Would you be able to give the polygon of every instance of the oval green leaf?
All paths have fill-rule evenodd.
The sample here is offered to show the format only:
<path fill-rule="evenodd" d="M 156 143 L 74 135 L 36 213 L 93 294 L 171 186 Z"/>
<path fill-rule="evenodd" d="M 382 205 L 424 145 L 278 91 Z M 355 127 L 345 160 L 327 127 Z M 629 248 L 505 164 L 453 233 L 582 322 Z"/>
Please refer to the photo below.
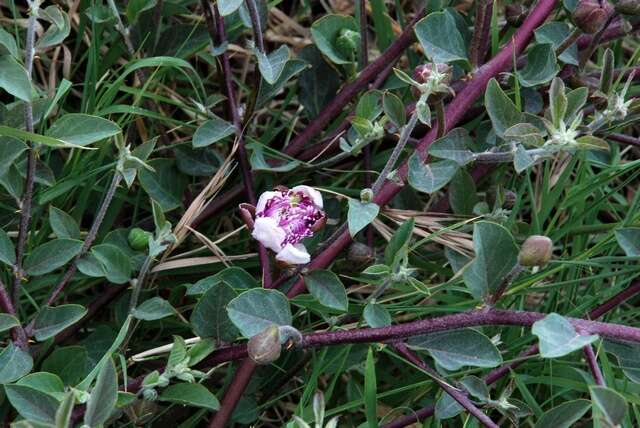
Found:
<path fill-rule="evenodd" d="M 33 360 L 30 354 L 22 350 L 16 346 L 10 341 L 6 347 L 0 353 L 0 384 L 7 384 L 13 382 L 29 373 L 33 367 Z"/>
<path fill-rule="evenodd" d="M 436 360 L 438 364 L 448 370 L 458 370 L 464 366 L 483 367 L 495 367 L 502 363 L 502 358 L 500 353 L 491 340 L 481 333 L 469 328 L 443 332 L 439 332 L 421 336 L 415 337 L 409 340 L 409 345 L 412 349 L 425 350 Z"/>
<path fill-rule="evenodd" d="M 219 409 L 219 401 L 210 391 L 201 384 L 180 383 L 178 384 L 172 385 L 165 389 L 158 399 L 161 401 L 165 401 L 185 405 L 204 408 L 215 411 Z"/>
<path fill-rule="evenodd" d="M 346 292 L 344 286 L 336 274 L 330 271 L 324 270 L 313 270 L 304 277 L 306 287 L 313 296 L 325 307 L 344 312 L 348 311 L 348 301 Z"/>
<path fill-rule="evenodd" d="M 464 40 L 456 24 L 455 19 L 448 11 L 439 11 L 430 14 L 418 22 L 415 27 L 415 33 L 420 43 L 431 60 L 437 63 L 443 63 L 460 60 L 467 60 L 467 51 Z"/>
<path fill-rule="evenodd" d="M 84 146 L 100 141 L 118 134 L 121 132 L 121 128 L 115 123 L 109 120 L 96 116 L 75 113 L 71 113 L 63 116 L 54 122 L 50 129 L 47 131 L 47 135 L 69 144 Z"/>
<path fill-rule="evenodd" d="M 33 276 L 43 275 L 53 271 L 58 268 L 64 265 L 75 257 L 80 251 L 83 245 L 82 241 L 65 238 L 51 240 L 50 241 L 36 248 L 24 261 L 24 269 L 27 274 Z"/>
<path fill-rule="evenodd" d="M 42 307 L 35 319 L 34 324 L 34 335 L 38 341 L 43 341 L 55 335 L 81 319 L 87 312 L 86 308 L 80 305 L 74 304 L 70 304 L 53 307 L 48 306 Z"/>

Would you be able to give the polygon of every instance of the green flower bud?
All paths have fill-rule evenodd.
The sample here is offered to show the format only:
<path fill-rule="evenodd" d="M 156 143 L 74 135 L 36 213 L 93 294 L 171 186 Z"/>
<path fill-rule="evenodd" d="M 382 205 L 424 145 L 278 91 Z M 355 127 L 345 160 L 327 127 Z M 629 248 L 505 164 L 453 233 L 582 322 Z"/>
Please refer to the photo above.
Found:
<path fill-rule="evenodd" d="M 279 358 L 281 351 L 281 347 L 279 329 L 274 323 L 250 339 L 247 346 L 247 351 L 250 358 L 258 365 L 267 365 L 275 361 Z"/>
<path fill-rule="evenodd" d="M 573 20 L 577 27 L 587 34 L 595 34 L 605 25 L 613 11 L 613 7 L 605 0 L 580 0 L 573 13 Z"/>
<path fill-rule="evenodd" d="M 553 243 L 550 238 L 540 235 L 533 235 L 528 237 L 522 245 L 518 257 L 518 261 L 520 265 L 529 267 L 546 265 L 552 257 L 553 247 Z"/>
<path fill-rule="evenodd" d="M 340 32 L 336 40 L 336 46 L 343 55 L 348 56 L 355 52 L 357 48 L 360 41 L 360 34 L 356 31 L 350 30 L 352 29 L 343 28 Z"/>
<path fill-rule="evenodd" d="M 142 251 L 147 249 L 149 240 L 152 236 L 151 232 L 146 231 L 140 228 L 135 228 L 131 229 L 128 235 L 128 240 L 129 244 L 133 249 L 138 251 Z"/>

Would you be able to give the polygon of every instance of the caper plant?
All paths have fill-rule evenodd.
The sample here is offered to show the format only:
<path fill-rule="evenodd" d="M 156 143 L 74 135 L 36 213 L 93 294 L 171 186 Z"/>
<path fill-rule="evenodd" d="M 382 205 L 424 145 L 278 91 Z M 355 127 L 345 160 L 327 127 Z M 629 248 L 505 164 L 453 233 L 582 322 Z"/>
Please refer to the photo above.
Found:
<path fill-rule="evenodd" d="M 639 0 L 592 0 L 515 2 L 299 1 L 270 2 L 262 0 L 16 2 L 0 1 L 0 420 L 3 426 L 75 428 L 147 426 L 270 427 L 304 428 L 440 426 L 639 427 L 640 319 L 638 314 L 640 237 L 638 60 Z"/>

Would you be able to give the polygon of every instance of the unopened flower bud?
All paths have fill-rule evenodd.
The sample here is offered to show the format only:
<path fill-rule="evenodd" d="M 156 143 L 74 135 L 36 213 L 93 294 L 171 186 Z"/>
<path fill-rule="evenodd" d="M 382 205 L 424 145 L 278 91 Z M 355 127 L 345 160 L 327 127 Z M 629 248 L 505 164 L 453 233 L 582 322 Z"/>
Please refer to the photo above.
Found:
<path fill-rule="evenodd" d="M 525 6 L 518 4 L 510 4 L 505 6 L 505 18 L 508 24 L 514 27 L 520 26 L 528 14 L 528 10 Z"/>
<path fill-rule="evenodd" d="M 630 15 L 640 15 L 640 0 L 619 0 L 615 4 L 615 8 L 616 12 L 623 14 Z"/>
<path fill-rule="evenodd" d="M 370 203 L 373 199 L 374 195 L 372 189 L 368 188 L 364 188 L 360 193 L 360 201 L 363 203 Z"/>
<path fill-rule="evenodd" d="M 374 252 L 372 248 L 362 243 L 358 242 L 354 242 L 349 248 L 347 256 L 347 260 L 358 265 L 365 264 L 371 262 L 374 258 Z"/>
<path fill-rule="evenodd" d="M 552 256 L 553 244 L 550 238 L 540 235 L 533 235 L 528 237 L 522 245 L 518 257 L 518 261 L 520 265 L 529 267 L 538 266 L 543 266 L 548 263 Z"/>
<path fill-rule="evenodd" d="M 131 229 L 128 235 L 128 240 L 129 244 L 133 249 L 138 251 L 142 251 L 147 249 L 149 240 L 153 234 L 140 228 L 135 228 Z"/>
<path fill-rule="evenodd" d="M 577 5 L 573 13 L 573 20 L 577 27 L 584 32 L 588 34 L 594 34 L 602 28 L 608 20 L 609 16 L 613 13 L 613 7 L 605 0 L 580 0 Z"/>
<path fill-rule="evenodd" d="M 247 346 L 247 351 L 250 358 L 258 365 L 267 365 L 275 361 L 279 358 L 281 351 L 281 347 L 279 329 L 274 323 L 250 339 Z"/>

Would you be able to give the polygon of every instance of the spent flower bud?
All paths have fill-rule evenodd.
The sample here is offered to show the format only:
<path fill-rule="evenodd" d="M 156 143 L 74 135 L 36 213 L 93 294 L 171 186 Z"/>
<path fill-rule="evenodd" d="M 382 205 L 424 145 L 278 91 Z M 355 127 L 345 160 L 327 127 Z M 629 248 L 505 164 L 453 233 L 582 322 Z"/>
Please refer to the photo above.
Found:
<path fill-rule="evenodd" d="M 360 193 L 360 201 L 363 203 L 369 203 L 373 201 L 374 195 L 372 189 L 368 188 L 364 188 Z"/>
<path fill-rule="evenodd" d="M 280 335 L 278 326 L 272 324 L 261 332 L 250 338 L 247 347 L 248 354 L 252 361 L 259 365 L 267 365 L 275 361 L 279 358 L 281 351 Z"/>
<path fill-rule="evenodd" d="M 588 34 L 594 34 L 600 30 L 606 23 L 613 12 L 613 8 L 609 2 L 605 0 L 580 0 L 577 5 L 573 13 L 573 20 L 577 27 L 584 32 Z"/>
<path fill-rule="evenodd" d="M 374 252 L 372 248 L 365 244 L 358 242 L 353 242 L 349 248 L 347 256 L 347 261 L 360 265 L 373 261 L 374 257 Z"/>
<path fill-rule="evenodd" d="M 618 0 L 615 4 L 615 8 L 616 12 L 627 15 L 640 15 L 640 0 Z"/>
<path fill-rule="evenodd" d="M 522 245 L 518 257 L 518 261 L 520 265 L 529 267 L 546 265 L 552 257 L 553 243 L 550 238 L 540 235 L 533 235 L 528 237 Z"/>

